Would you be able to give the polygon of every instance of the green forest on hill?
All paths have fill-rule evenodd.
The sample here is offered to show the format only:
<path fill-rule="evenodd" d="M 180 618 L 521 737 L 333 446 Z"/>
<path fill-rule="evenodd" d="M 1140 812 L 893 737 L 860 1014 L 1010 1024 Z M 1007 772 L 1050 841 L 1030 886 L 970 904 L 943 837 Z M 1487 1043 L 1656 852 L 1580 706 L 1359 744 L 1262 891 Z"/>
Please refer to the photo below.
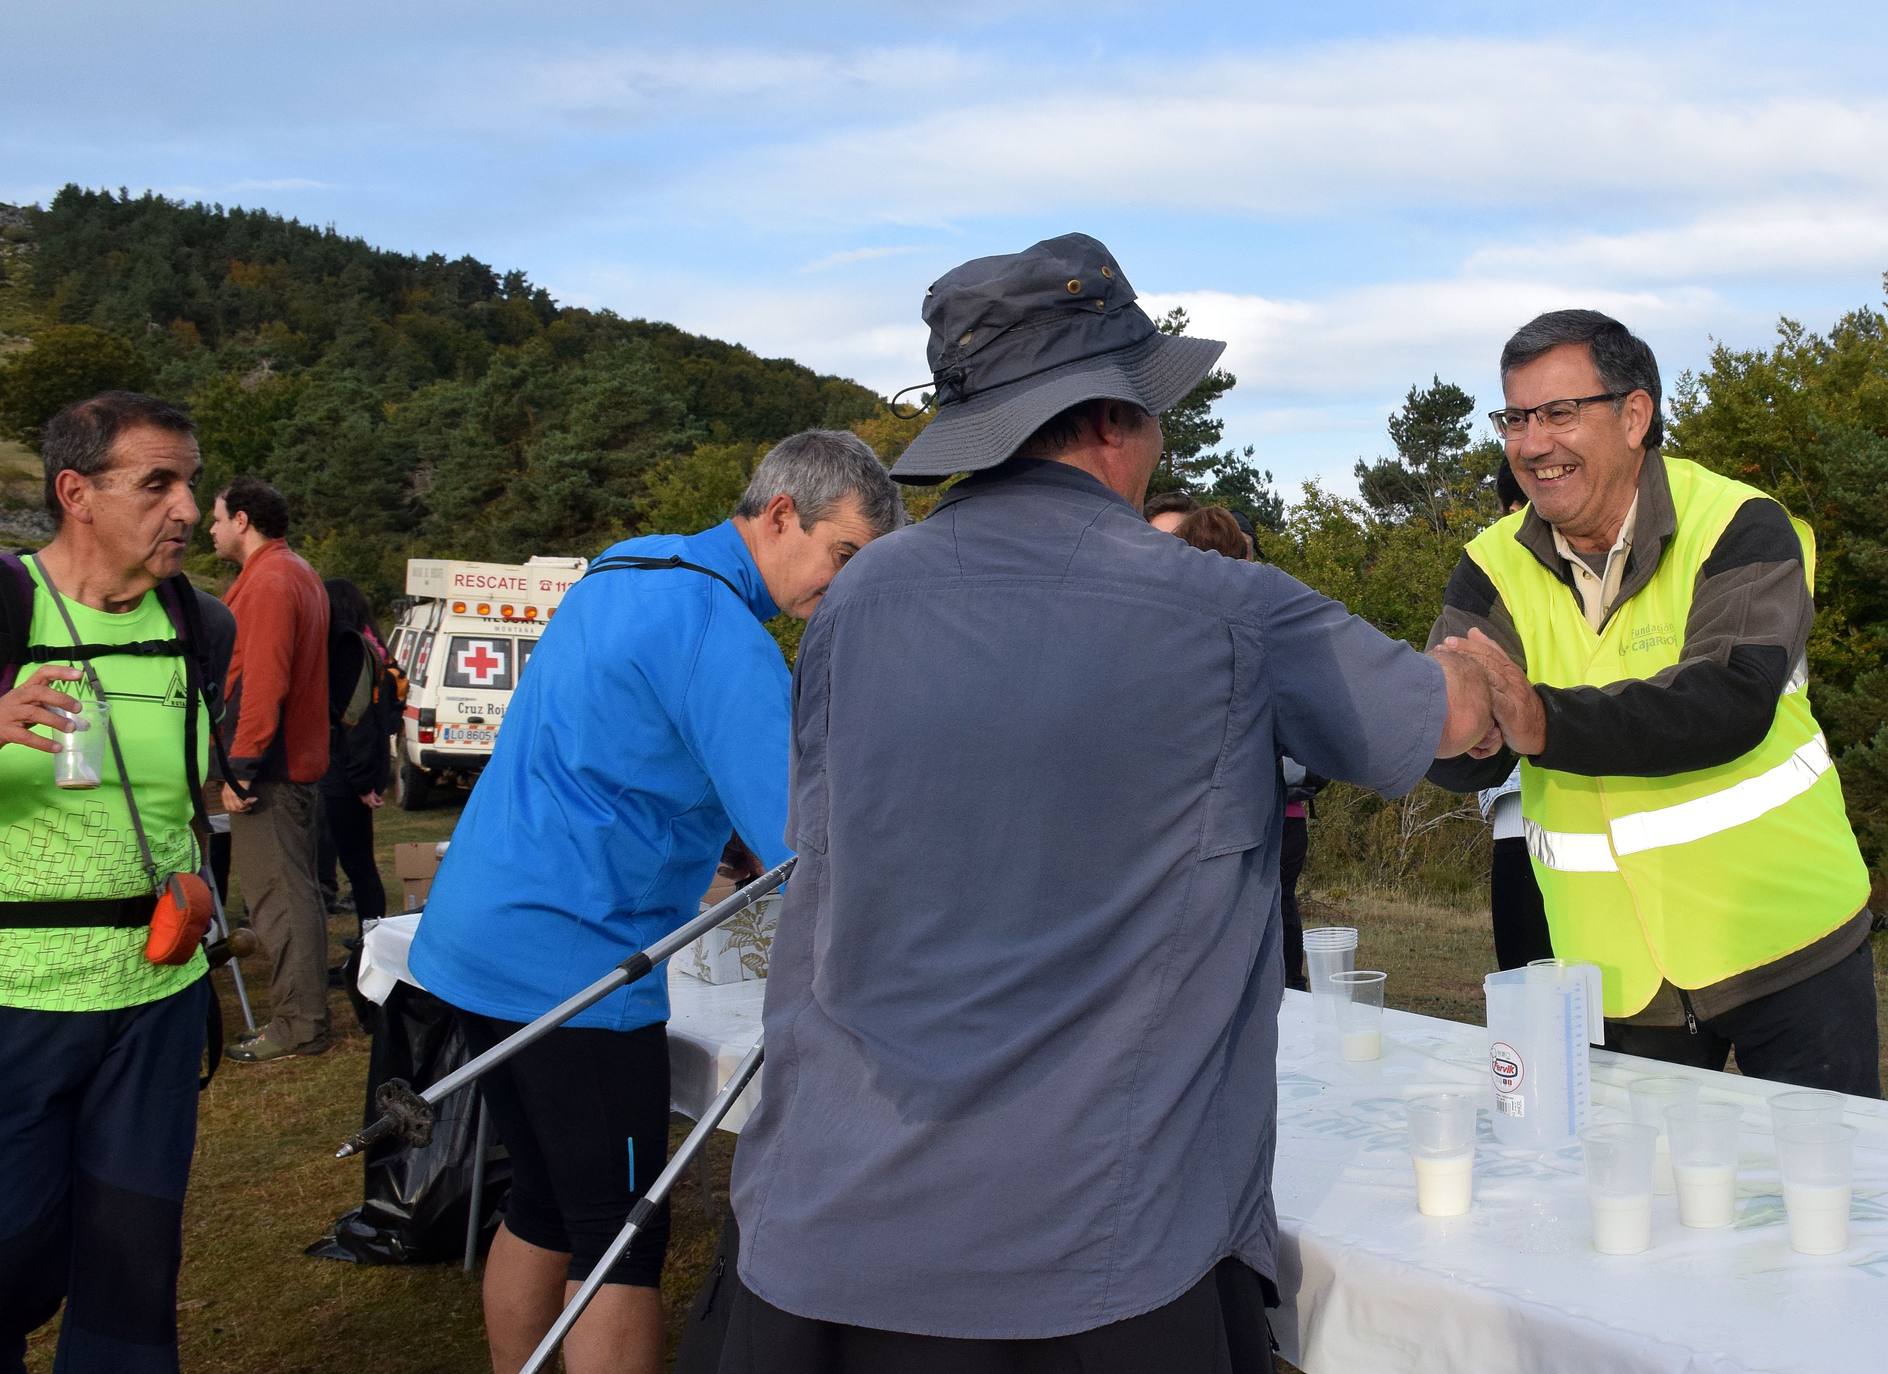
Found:
<path fill-rule="evenodd" d="M 398 254 L 268 213 L 67 187 L 43 207 L 0 207 L 0 520 L 39 503 L 30 453 L 39 426 L 61 403 L 109 386 L 139 387 L 188 404 L 199 425 L 209 491 L 239 472 L 264 475 L 291 499 L 297 545 L 326 575 L 354 577 L 383 605 L 402 590 L 407 557 L 452 556 L 514 561 L 535 553 L 591 554 L 626 533 L 702 527 L 724 516 L 759 454 L 781 436 L 812 425 L 855 429 L 889 462 L 922 426 L 858 384 L 663 324 L 559 305 L 521 271 L 500 272 L 473 259 Z M 1851 816 L 1880 883 L 1888 815 L 1888 315 L 1865 303 L 1820 334 L 1785 318 L 1770 350 L 1714 348 L 1704 371 L 1668 379 L 1668 451 L 1749 482 L 1776 496 L 1816 530 L 1818 620 L 1809 651 L 1813 697 L 1839 763 Z M 1169 449 L 1155 488 L 1180 488 L 1253 515 L 1266 556 L 1392 634 L 1421 644 L 1463 543 L 1495 514 L 1490 480 L 1500 449 L 1475 431 L 1470 395 L 1440 377 L 1413 386 L 1386 425 L 1390 454 L 1357 464 L 1357 499 L 1307 486 L 1288 509 L 1251 450 L 1226 450 L 1211 407 L 1236 381 L 1219 370 L 1163 421 Z M 1484 881 L 1486 836 L 1472 803 L 1425 786 L 1397 803 L 1340 791 L 1324 806 L 1317 844 L 1326 861 L 1372 883 L 1469 889 Z M 192 568 L 215 570 L 205 538 Z M 909 500 L 920 516 L 935 494 L 918 491 Z M 1188 321 L 1177 311 L 1161 327 L 1183 332 Z"/>

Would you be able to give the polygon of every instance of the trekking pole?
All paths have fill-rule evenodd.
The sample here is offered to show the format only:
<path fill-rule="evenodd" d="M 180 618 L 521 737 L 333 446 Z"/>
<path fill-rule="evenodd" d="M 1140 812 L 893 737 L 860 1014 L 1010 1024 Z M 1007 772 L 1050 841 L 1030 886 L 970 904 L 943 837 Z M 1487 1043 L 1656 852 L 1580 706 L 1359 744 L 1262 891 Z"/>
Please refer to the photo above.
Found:
<path fill-rule="evenodd" d="M 549 1360 L 603 1282 L 614 1263 L 620 1259 L 667 1195 L 758 1070 L 763 1058 L 763 1042 L 756 1041 L 650 1188 L 634 1205 L 624 1226 L 521 1369 L 519 1374 L 537 1374 Z"/>
<path fill-rule="evenodd" d="M 257 1028 L 248 998 L 239 962 L 233 948 L 232 933 L 224 908 L 221 894 L 210 865 L 206 862 L 201 874 L 212 895 L 214 916 L 212 932 L 218 943 L 232 946 L 228 961 L 239 1005 L 247 1031 L 253 1034 Z"/>
<path fill-rule="evenodd" d="M 621 987 L 635 981 L 690 942 L 718 926 L 786 881 L 797 860 L 790 857 L 671 933 L 631 956 L 603 977 L 556 1006 L 422 1092 L 416 1093 L 404 1079 L 392 1079 L 378 1087 L 374 1098 L 383 1115 L 339 1146 L 335 1158 L 347 1158 L 394 1134 L 409 1145 L 424 1145 L 429 1140 L 434 1122 L 432 1109 L 441 1101 Z"/>

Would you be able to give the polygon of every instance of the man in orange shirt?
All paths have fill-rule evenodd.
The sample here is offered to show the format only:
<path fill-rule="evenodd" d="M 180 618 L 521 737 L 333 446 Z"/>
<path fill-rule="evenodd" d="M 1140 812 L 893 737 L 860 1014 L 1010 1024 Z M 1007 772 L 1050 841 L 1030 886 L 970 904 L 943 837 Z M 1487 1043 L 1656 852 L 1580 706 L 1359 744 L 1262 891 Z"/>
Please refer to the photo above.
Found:
<path fill-rule="evenodd" d="M 285 544 L 287 505 L 275 488 L 255 477 L 241 477 L 215 498 L 211 537 L 218 555 L 243 569 L 225 597 L 238 625 L 226 691 L 226 721 L 234 721 L 224 801 L 231 817 L 233 867 L 258 936 L 272 961 L 271 1020 L 258 1033 L 238 1041 L 227 1056 L 238 1063 L 323 1053 L 329 1046 L 326 917 L 315 875 L 320 780 L 328 766 L 327 598 L 319 576 Z"/>

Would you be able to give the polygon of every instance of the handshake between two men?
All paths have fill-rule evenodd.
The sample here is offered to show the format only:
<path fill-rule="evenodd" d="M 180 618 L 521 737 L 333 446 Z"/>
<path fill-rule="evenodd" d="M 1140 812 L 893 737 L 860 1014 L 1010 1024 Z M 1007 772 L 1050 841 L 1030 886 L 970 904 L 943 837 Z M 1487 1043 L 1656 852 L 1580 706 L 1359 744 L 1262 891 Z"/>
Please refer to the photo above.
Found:
<path fill-rule="evenodd" d="M 1448 636 L 1426 652 L 1443 668 L 1450 707 L 1437 758 L 1449 758 L 1465 753 L 1476 759 L 1490 758 L 1505 746 L 1526 757 L 1539 753 L 1545 746 L 1546 715 L 1541 701 L 1525 673 L 1503 648 L 1477 628 L 1465 636 Z"/>

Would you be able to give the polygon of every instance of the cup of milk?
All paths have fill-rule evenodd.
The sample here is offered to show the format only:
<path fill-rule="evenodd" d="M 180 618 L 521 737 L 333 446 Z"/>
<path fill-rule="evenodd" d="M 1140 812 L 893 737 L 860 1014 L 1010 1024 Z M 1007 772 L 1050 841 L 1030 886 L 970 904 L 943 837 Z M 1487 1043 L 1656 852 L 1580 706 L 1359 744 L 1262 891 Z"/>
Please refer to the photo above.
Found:
<path fill-rule="evenodd" d="M 1633 1079 L 1629 1086 L 1632 1115 L 1636 1122 L 1653 1127 L 1656 1133 L 1654 1148 L 1654 1191 L 1660 1195 L 1670 1195 L 1676 1190 L 1666 1127 L 1668 1110 L 1674 1106 L 1694 1104 L 1698 1101 L 1700 1086 L 1698 1080 L 1674 1075 L 1659 1075 Z"/>
<path fill-rule="evenodd" d="M 1633 1255 L 1649 1249 L 1651 1231 L 1655 1127 L 1635 1122 L 1590 1126 L 1581 1133 L 1588 1195 L 1591 1206 L 1594 1250 L 1604 1254 Z"/>
<path fill-rule="evenodd" d="M 1413 1099 L 1406 1105 L 1419 1211 L 1425 1216 L 1446 1217 L 1462 1215 L 1470 1211 L 1476 1123 L 1475 1098 L 1463 1093 L 1438 1093 Z"/>
<path fill-rule="evenodd" d="M 1674 1176 L 1680 1221 L 1686 1227 L 1712 1229 L 1729 1225 L 1735 1217 L 1737 1157 L 1742 1108 L 1732 1103 L 1700 1101 L 1669 1106 L 1666 1113 L 1666 1135 L 1669 1142 L 1669 1164 Z"/>
<path fill-rule="evenodd" d="M 1847 1248 L 1851 1194 L 1852 1151 L 1857 1128 L 1845 1124 L 1824 1122 L 1786 1126 L 1776 1132 L 1776 1147 L 1789 1226 L 1791 1249 L 1809 1255 L 1837 1254 Z"/>
<path fill-rule="evenodd" d="M 1328 978 L 1337 1000 L 1340 1053 L 1343 1059 L 1352 1062 L 1374 1061 L 1381 1056 L 1381 1022 L 1387 973 L 1379 971 L 1364 970 L 1334 973 Z"/>

